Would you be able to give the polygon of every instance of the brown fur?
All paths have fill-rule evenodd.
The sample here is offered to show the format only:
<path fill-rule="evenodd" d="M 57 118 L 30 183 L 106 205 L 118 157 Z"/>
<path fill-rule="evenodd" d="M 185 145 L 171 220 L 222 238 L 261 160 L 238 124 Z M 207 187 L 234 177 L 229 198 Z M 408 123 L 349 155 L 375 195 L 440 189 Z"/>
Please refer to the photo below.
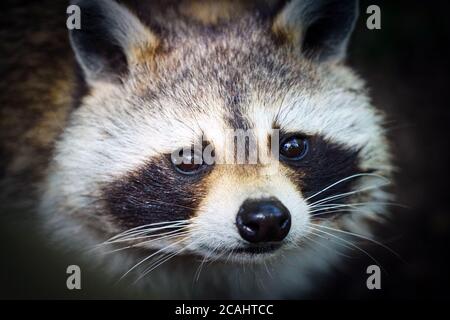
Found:
<path fill-rule="evenodd" d="M 74 61 L 69 44 L 65 27 L 65 6 L 63 2 L 43 1 L 32 5 L 19 4 L 15 2 L 2 11 L 1 21 L 7 27 L 0 30 L 0 66 L 2 77 L 0 84 L 0 146 L 2 175 L 6 178 L 5 189 L 2 188 L 2 193 L 12 194 L 25 191 L 14 182 L 21 181 L 25 187 L 41 178 L 44 172 L 55 140 L 62 130 L 72 103 L 72 96 L 75 86 Z M 26 196 L 29 196 L 30 189 L 26 189 Z"/>
<path fill-rule="evenodd" d="M 206 25 L 213 25 L 218 23 L 222 21 L 228 21 L 234 16 L 241 14 L 245 9 L 245 3 L 238 1 L 219 1 L 197 0 L 195 1 L 183 1 L 180 7 L 180 12 L 185 16 L 191 18 L 196 21 L 200 22 Z"/>

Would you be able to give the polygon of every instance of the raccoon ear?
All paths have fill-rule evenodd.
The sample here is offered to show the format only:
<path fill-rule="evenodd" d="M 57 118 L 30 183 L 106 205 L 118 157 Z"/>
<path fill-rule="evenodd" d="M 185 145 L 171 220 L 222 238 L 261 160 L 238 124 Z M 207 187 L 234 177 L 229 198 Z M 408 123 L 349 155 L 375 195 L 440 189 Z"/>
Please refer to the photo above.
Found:
<path fill-rule="evenodd" d="M 92 83 L 96 81 L 113 82 L 120 82 L 128 72 L 130 64 L 134 63 L 139 58 L 139 54 L 148 50 L 154 49 L 157 45 L 157 37 L 140 22 L 136 16 L 131 13 L 128 9 L 112 0 L 71 0 L 72 4 L 76 5 L 80 8 L 81 16 L 80 29 L 74 29 L 69 31 L 71 44 L 77 60 L 84 72 L 87 81 Z"/>
<path fill-rule="evenodd" d="M 279 13 L 275 17 L 273 25 L 273 31 L 299 49 L 301 53 L 309 58 L 321 61 L 338 61 L 344 58 L 349 38 L 354 28 L 358 15 L 359 9 L 358 0 L 290 0 L 284 5 Z"/>

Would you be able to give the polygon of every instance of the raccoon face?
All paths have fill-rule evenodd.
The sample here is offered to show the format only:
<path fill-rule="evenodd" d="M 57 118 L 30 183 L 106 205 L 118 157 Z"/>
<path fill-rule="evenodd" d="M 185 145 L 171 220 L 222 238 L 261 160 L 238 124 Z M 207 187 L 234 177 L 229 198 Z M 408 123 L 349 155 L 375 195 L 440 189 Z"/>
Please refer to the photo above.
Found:
<path fill-rule="evenodd" d="M 82 30 L 71 30 L 71 43 L 90 90 L 74 113 L 57 147 L 43 199 L 43 212 L 50 213 L 54 222 L 78 232 L 96 233 L 111 243 L 125 243 L 157 250 L 189 253 L 214 258 L 229 258 L 239 262 L 279 256 L 280 252 L 297 249 L 313 237 L 327 237 L 326 225 L 360 227 L 359 218 L 376 218 L 384 209 L 381 201 L 386 196 L 378 187 L 382 176 L 389 176 L 390 168 L 387 147 L 381 126 L 382 118 L 370 104 L 362 83 L 341 61 L 357 15 L 356 1 L 291 1 L 278 12 L 267 16 L 245 13 L 238 19 L 213 26 L 179 20 L 158 29 L 158 33 L 146 26 L 126 8 L 111 1 L 77 1 L 82 13 Z"/>

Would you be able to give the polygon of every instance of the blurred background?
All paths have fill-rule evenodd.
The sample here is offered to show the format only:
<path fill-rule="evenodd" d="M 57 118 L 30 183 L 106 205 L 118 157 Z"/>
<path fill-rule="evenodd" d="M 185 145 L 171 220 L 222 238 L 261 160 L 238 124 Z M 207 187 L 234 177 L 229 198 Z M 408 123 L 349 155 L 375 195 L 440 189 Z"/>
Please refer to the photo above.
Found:
<path fill-rule="evenodd" d="M 389 120 L 389 132 L 398 170 L 396 177 L 397 202 L 406 205 L 409 209 L 395 208 L 389 226 L 379 231 L 386 234 L 387 244 L 401 256 L 404 262 L 381 247 L 373 246 L 368 251 L 379 261 L 384 269 L 381 290 L 366 290 L 366 267 L 374 262 L 363 255 L 348 259 L 348 268 L 336 270 L 335 276 L 317 284 L 320 289 L 312 298 L 385 299 L 398 298 L 450 298 L 450 215 L 448 203 L 449 199 L 449 153 L 450 107 L 447 96 L 448 90 L 450 22 L 447 16 L 450 8 L 446 1 L 361 1 L 361 10 L 359 22 L 349 48 L 349 64 L 366 80 L 375 104 L 385 111 Z M 55 250 L 35 230 L 35 218 L 16 212 L 0 212 L 0 298 L 141 298 L 138 294 L 129 289 L 107 283 L 97 277 L 97 273 L 75 257 Z M 60 0 L 61 15 L 49 17 L 37 12 L 28 12 L 23 8 L 26 2 L 8 0 L 0 16 L 0 26 L 11 23 L 15 19 L 34 22 L 39 29 L 39 23 L 52 18 L 52 25 L 65 27 L 65 2 Z M 79 264 L 83 272 L 83 291 L 68 291 L 65 286 L 66 280 L 66 267 L 70 264 Z M 367 30 L 366 25 L 366 8 L 374 3 L 381 8 L 381 30 Z M 0 55 L 0 70 L 6 67 Z"/>
<path fill-rule="evenodd" d="M 357 262 L 324 290 L 323 297 L 368 298 L 450 298 L 450 212 L 448 202 L 450 191 L 448 186 L 450 175 L 449 147 L 450 107 L 448 100 L 450 22 L 445 13 L 450 9 L 449 3 L 445 1 L 424 2 L 420 1 L 361 1 L 360 20 L 350 46 L 349 62 L 368 83 L 374 103 L 386 112 L 390 121 L 388 128 L 397 167 L 396 186 L 397 202 L 407 205 L 409 209 L 395 208 L 392 223 L 389 230 L 384 230 L 392 240 L 387 244 L 404 258 L 406 264 L 384 250 L 371 250 L 386 270 L 382 280 L 382 290 L 368 291 L 364 286 L 365 275 L 359 280 L 355 279 L 371 261 L 365 258 Z M 367 30 L 365 9 L 373 3 L 381 7 L 382 30 Z"/>

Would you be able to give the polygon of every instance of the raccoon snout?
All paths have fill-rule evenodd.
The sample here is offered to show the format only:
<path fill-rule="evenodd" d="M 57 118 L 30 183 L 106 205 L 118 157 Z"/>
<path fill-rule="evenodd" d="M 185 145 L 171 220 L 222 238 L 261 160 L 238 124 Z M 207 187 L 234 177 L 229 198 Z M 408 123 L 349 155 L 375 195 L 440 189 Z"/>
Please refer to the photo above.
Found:
<path fill-rule="evenodd" d="M 267 199 L 248 199 L 241 205 L 236 218 L 236 223 L 239 233 L 243 239 L 251 243 L 274 242 L 283 240 L 289 232 L 291 225 L 291 216 L 288 209 L 278 200 L 275 198 L 271 198 Z"/>

